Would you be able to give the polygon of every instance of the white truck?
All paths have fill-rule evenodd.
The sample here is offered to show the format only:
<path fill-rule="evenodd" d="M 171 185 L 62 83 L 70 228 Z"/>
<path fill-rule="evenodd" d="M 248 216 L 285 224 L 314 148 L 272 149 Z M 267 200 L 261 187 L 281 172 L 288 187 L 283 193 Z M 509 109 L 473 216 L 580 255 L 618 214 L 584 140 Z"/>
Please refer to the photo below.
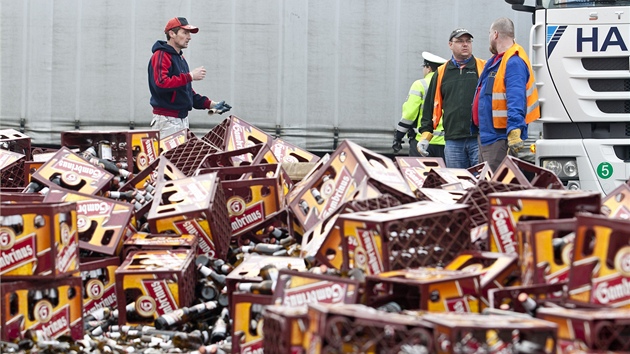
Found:
<path fill-rule="evenodd" d="M 535 6 L 524 5 L 524 0 L 505 0 L 515 10 L 533 13 L 533 25 L 530 32 L 529 53 L 540 96 L 542 132 L 535 145 L 537 164 L 556 173 L 568 189 L 579 189 L 597 191 L 607 194 L 630 178 L 630 0 L 601 0 L 597 1 L 569 0 L 536 0 Z M 536 129 L 530 129 L 530 139 L 532 135 Z"/>

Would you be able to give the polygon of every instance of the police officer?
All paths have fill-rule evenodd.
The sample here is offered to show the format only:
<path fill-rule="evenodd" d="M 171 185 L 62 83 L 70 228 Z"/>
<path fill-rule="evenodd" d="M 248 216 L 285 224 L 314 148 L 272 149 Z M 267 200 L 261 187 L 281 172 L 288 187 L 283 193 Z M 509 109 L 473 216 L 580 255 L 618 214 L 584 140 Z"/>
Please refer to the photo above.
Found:
<path fill-rule="evenodd" d="M 426 51 L 421 54 L 424 60 L 423 67 L 423 78 L 415 81 L 412 85 L 409 91 L 406 102 L 402 105 L 402 116 L 396 128 L 395 136 L 392 148 L 396 153 L 402 149 L 403 138 L 406 134 L 409 138 L 409 155 L 418 157 L 423 156 L 441 157 L 444 158 L 444 140 L 442 123 L 434 130 L 433 138 L 428 149 L 428 155 L 419 152 L 417 148 L 417 142 L 420 137 L 417 132 L 422 114 L 422 108 L 424 101 L 425 95 L 432 77 L 439 66 L 448 60 Z"/>

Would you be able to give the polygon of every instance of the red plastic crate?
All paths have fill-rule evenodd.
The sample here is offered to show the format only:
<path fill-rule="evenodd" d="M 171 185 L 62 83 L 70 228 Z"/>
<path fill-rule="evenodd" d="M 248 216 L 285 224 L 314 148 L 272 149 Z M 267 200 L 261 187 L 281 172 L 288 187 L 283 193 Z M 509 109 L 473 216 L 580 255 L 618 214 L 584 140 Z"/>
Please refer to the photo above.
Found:
<path fill-rule="evenodd" d="M 159 154 L 158 145 L 159 132 L 156 130 L 132 130 L 110 131 L 96 131 L 82 130 L 80 131 L 67 131 L 61 133 L 61 145 L 70 148 L 78 148 L 82 151 L 92 146 L 97 146 L 99 142 L 106 141 L 111 151 L 113 161 L 118 162 L 124 162 L 128 164 L 127 170 L 135 174 L 143 170 L 156 160 Z"/>
<path fill-rule="evenodd" d="M 151 250 L 130 253 L 115 272 L 119 316 L 118 321 L 120 325 L 131 324 L 145 324 L 152 325 L 157 317 L 173 311 L 179 308 L 192 305 L 195 297 L 194 290 L 197 278 L 194 261 L 196 254 L 190 250 Z M 128 313 L 126 306 L 134 302 L 134 312 Z"/>
<path fill-rule="evenodd" d="M 228 251 L 231 235 L 230 221 L 226 205 L 226 199 L 217 172 L 169 181 L 161 181 L 157 183 L 154 199 L 147 217 L 151 232 L 157 234 L 163 233 L 180 234 L 193 234 L 198 237 L 199 247 L 199 252 L 215 258 L 225 259 Z"/>
<path fill-rule="evenodd" d="M 12 282 L 3 280 L 0 284 L 0 307 L 4 311 L 0 311 L 0 339 L 11 342 L 23 339 L 27 330 L 42 330 L 43 334 L 53 340 L 66 335 L 75 340 L 82 339 L 84 335 L 81 294 L 81 279 L 77 277 L 66 277 L 53 280 L 19 281 Z"/>
<path fill-rule="evenodd" d="M 193 176 L 201 163 L 207 155 L 221 151 L 218 147 L 212 145 L 200 139 L 193 137 L 186 142 L 178 146 L 171 150 L 167 151 L 162 155 L 166 158 L 186 176 Z"/>
<path fill-rule="evenodd" d="M 16 130 L 12 129 L 0 129 L 0 150 L 6 150 L 14 152 L 19 154 L 24 155 L 26 160 L 30 160 L 32 155 L 31 154 L 31 138 L 28 136 Z"/>
<path fill-rule="evenodd" d="M 35 203 L 18 203 L 4 204 L 0 209 L 1 222 L 0 231 L 0 240 L 2 240 L 0 275 L 3 281 L 19 279 L 57 278 L 70 276 L 79 270 L 79 244 L 77 228 L 77 213 L 75 203 Z"/>
<path fill-rule="evenodd" d="M 384 312 L 362 305 L 335 305 L 311 304 L 308 309 L 309 323 L 303 346 L 306 352 L 313 353 L 372 353 L 395 354 L 401 353 L 405 349 L 415 353 L 434 353 L 434 342 L 432 325 L 419 316 Z"/>
<path fill-rule="evenodd" d="M 431 202 L 416 202 L 390 208 L 371 211 L 343 214 L 337 220 L 343 239 L 343 253 L 337 253 L 335 249 L 327 251 L 330 260 L 340 256 L 343 260 L 342 270 L 358 268 L 368 275 L 374 275 L 385 271 L 428 266 L 442 266 L 454 259 L 461 251 L 470 248 L 470 224 L 468 210 L 464 205 L 448 205 Z"/>
<path fill-rule="evenodd" d="M 3 188 L 10 187 L 23 187 L 26 185 L 24 175 L 24 171 L 25 155 L 1 149 L 0 150 L 0 184 Z"/>

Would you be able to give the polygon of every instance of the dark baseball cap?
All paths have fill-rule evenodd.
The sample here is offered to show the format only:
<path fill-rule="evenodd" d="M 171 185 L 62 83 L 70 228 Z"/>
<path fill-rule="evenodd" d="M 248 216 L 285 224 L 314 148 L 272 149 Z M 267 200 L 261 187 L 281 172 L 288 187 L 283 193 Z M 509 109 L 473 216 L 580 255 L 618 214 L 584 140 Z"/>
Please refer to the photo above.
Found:
<path fill-rule="evenodd" d="M 186 18 L 182 17 L 174 17 L 168 21 L 165 27 L 164 31 L 166 34 L 170 30 L 174 28 L 179 27 L 188 30 L 192 33 L 196 33 L 199 31 L 198 27 L 193 26 L 189 24 Z"/>
<path fill-rule="evenodd" d="M 463 35 L 467 34 L 472 38 L 474 38 L 470 32 L 466 29 L 462 28 L 457 28 L 459 29 L 455 29 L 450 35 L 449 40 L 450 41 L 454 38 L 458 38 L 462 36 Z"/>

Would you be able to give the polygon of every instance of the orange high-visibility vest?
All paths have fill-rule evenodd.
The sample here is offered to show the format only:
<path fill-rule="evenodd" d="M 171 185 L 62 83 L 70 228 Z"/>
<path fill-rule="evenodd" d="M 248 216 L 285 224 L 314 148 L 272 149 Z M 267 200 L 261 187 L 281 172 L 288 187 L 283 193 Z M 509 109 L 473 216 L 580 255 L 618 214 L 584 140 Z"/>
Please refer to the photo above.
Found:
<path fill-rule="evenodd" d="M 517 55 L 526 63 L 529 73 L 529 78 L 526 87 L 527 108 L 525 118 L 525 122 L 528 124 L 540 118 L 540 108 L 538 98 L 538 94 L 531 65 L 527 55 L 523 47 L 515 43 L 505 52 L 502 59 L 495 77 L 492 94 L 492 106 L 493 126 L 498 129 L 503 129 L 507 128 L 507 102 L 506 97 L 505 74 L 507 63 L 512 56 Z"/>
<path fill-rule="evenodd" d="M 433 118 L 432 116 L 434 130 L 438 126 L 442 116 L 442 102 L 441 85 L 444 75 L 446 67 L 449 62 L 447 61 L 446 63 L 437 68 L 437 74 L 438 75 L 436 89 L 434 100 Z M 475 57 L 476 65 L 477 72 L 479 77 L 485 65 L 486 61 Z"/>

